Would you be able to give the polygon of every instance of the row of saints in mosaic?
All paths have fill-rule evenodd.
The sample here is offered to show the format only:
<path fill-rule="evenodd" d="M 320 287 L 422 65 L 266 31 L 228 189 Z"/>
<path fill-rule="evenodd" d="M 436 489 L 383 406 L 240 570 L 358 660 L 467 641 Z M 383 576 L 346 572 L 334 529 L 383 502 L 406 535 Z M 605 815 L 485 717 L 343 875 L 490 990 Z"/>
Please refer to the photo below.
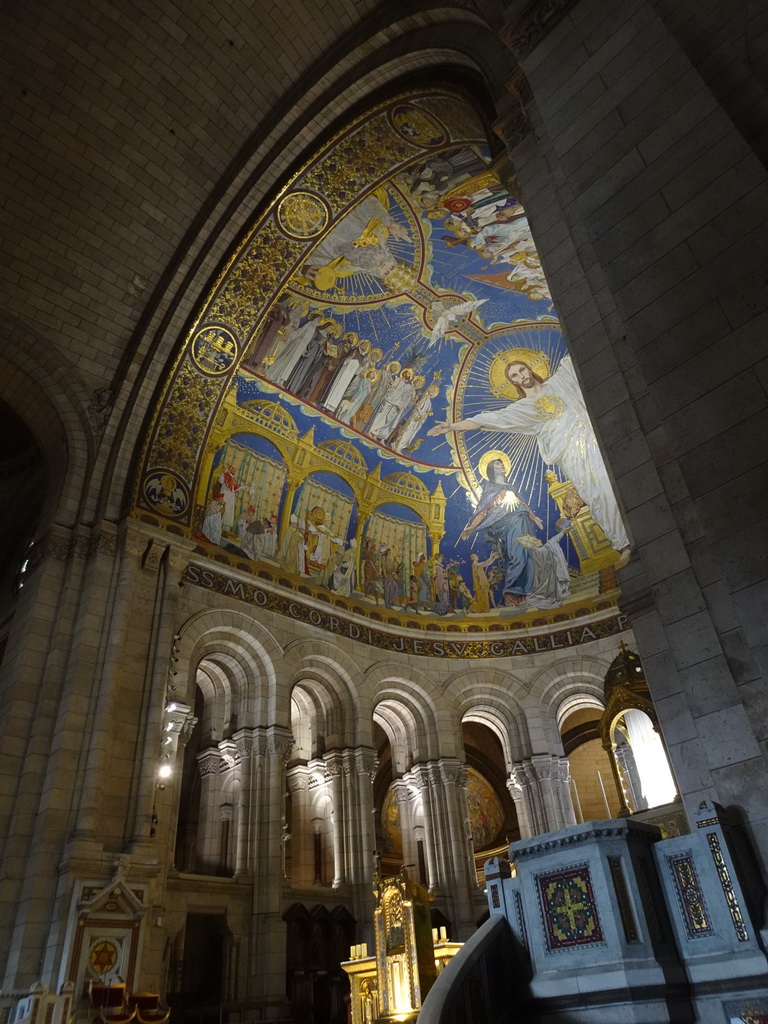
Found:
<path fill-rule="evenodd" d="M 354 600 L 357 606 L 429 618 L 519 616 L 594 598 L 614 576 L 604 571 L 628 555 L 628 541 L 522 207 L 490 170 L 488 151 L 472 112 L 458 97 L 413 96 L 378 109 L 339 134 L 272 207 L 222 278 L 192 333 L 184 360 L 159 418 L 138 505 L 185 524 L 204 550 L 217 549 L 271 569 L 283 585 Z M 196 461 L 168 444 L 169 422 L 200 438 Z M 190 419 L 172 407 L 183 399 L 200 408 Z"/>

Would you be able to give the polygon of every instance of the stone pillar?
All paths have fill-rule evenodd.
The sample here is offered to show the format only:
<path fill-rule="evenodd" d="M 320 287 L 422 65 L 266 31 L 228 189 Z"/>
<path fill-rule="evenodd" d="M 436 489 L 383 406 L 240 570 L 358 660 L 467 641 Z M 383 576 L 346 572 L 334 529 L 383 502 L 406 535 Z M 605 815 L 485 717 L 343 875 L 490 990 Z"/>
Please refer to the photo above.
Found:
<path fill-rule="evenodd" d="M 467 770 L 465 765 L 456 758 L 442 758 L 439 763 L 441 787 L 440 792 L 445 810 L 442 825 L 444 832 L 443 842 L 449 852 L 451 879 L 450 890 L 454 907 L 455 939 L 467 938 L 475 929 L 472 894 L 478 888 L 471 845 L 471 831 L 467 799 Z"/>
<path fill-rule="evenodd" d="M 430 893 L 438 893 L 440 889 L 440 882 L 443 874 L 438 865 L 437 840 L 432 795 L 429 779 L 428 765 L 421 764 L 414 767 L 403 777 L 421 793 L 423 815 L 424 849 L 429 883 L 428 888 Z"/>
<path fill-rule="evenodd" d="M 424 813 L 424 850 L 429 878 L 429 892 L 443 892 L 449 902 L 457 937 L 468 936 L 475 927 L 471 893 L 476 886 L 474 870 L 470 856 L 468 812 L 466 798 L 466 767 L 455 758 L 443 758 L 438 761 L 414 766 L 403 778 L 421 790 Z M 413 840 L 414 863 L 418 863 L 418 848 Z"/>
<path fill-rule="evenodd" d="M 294 885 L 310 885 L 314 879 L 314 848 L 311 821 L 311 802 L 309 791 L 311 770 L 305 765 L 295 765 L 286 771 L 286 784 L 291 796 L 291 819 L 289 824 L 291 848 L 291 880 Z"/>
<path fill-rule="evenodd" d="M 316 817 L 311 820 L 312 836 L 312 848 L 313 884 L 322 884 L 323 880 L 323 863 L 324 859 L 323 838 L 323 827 L 324 823 L 322 818 Z"/>
<path fill-rule="evenodd" d="M 428 887 L 429 882 L 425 848 L 425 832 L 422 824 L 413 828 L 413 836 L 416 849 L 416 877 L 420 884 Z"/>
<path fill-rule="evenodd" d="M 284 810 L 285 768 L 293 746 L 293 737 L 288 730 L 278 726 L 259 729 L 259 748 L 257 784 L 252 791 L 252 805 L 254 809 L 253 870 L 254 875 L 251 954 L 248 983 L 250 995 L 263 1002 L 267 1019 L 282 1015 L 285 989 L 285 925 L 282 919 L 282 825 Z"/>
<path fill-rule="evenodd" d="M 344 839 L 346 829 L 344 791 L 345 785 L 343 755 L 341 751 L 335 750 L 327 753 L 324 757 L 326 772 L 331 798 L 331 814 L 334 874 L 332 888 L 337 888 L 346 881 L 346 868 L 344 852 Z"/>
<path fill-rule="evenodd" d="M 235 835 L 234 826 L 234 806 L 230 803 L 221 803 L 219 810 L 219 822 L 220 826 L 219 837 L 220 841 L 219 850 L 219 860 L 220 872 L 228 875 L 232 873 L 234 869 L 233 844 Z"/>
<path fill-rule="evenodd" d="M 218 747 L 221 757 L 219 796 L 219 817 L 221 832 L 226 832 L 226 857 L 220 856 L 220 869 L 228 874 L 235 874 L 237 867 L 238 843 L 241 832 L 242 812 L 242 802 L 239 798 L 235 804 L 235 787 L 232 783 L 240 777 L 240 756 L 237 745 L 232 739 L 219 741 Z M 232 793 L 232 802 L 225 801 L 226 792 Z"/>
<path fill-rule="evenodd" d="M 527 837 L 561 829 L 576 823 L 569 783 L 570 779 L 568 759 L 558 755 L 534 755 L 515 764 L 510 780 L 514 779 L 513 785 L 509 787 L 517 806 L 522 836 Z"/>
<path fill-rule="evenodd" d="M 413 837 L 414 819 L 412 802 L 413 798 L 409 783 L 402 779 L 393 780 L 392 785 L 393 794 L 397 802 L 400 826 L 403 864 L 407 865 L 416 862 L 416 852 L 415 841 Z"/>
<path fill-rule="evenodd" d="M 534 835 L 534 828 L 532 824 L 529 804 L 526 794 L 526 785 L 524 772 L 518 766 L 517 770 L 513 768 L 506 781 L 507 788 L 514 802 L 521 838 L 527 838 Z"/>
<path fill-rule="evenodd" d="M 220 772 L 223 765 L 221 754 L 217 748 L 209 748 L 200 752 L 197 756 L 198 771 L 200 776 L 200 792 L 195 867 L 196 872 L 207 874 L 216 874 L 219 866 L 220 856 L 220 808 L 221 798 Z"/>
<path fill-rule="evenodd" d="M 173 740 L 171 747 L 164 752 L 172 758 L 174 768 L 180 739 L 182 747 L 188 739 L 195 721 L 191 708 L 177 701 L 172 673 L 173 660 L 169 665 L 168 653 L 173 650 L 173 625 L 179 600 L 180 555 L 170 547 L 164 550 L 153 544 L 143 557 L 143 571 L 158 573 L 158 588 L 155 595 L 155 611 L 147 654 L 145 681 L 142 697 L 141 720 L 144 740 L 142 756 L 135 769 L 135 791 L 131 846 L 131 853 L 139 853 L 141 849 L 151 858 L 154 854 L 154 846 L 149 839 L 155 804 L 160 811 L 163 801 L 157 794 L 159 752 L 156 738 L 164 734 Z"/>
<path fill-rule="evenodd" d="M 762 379 L 768 290 L 764 287 L 768 170 L 749 124 L 762 105 L 743 98 L 760 94 L 734 41 L 726 75 L 743 75 L 741 88 L 726 88 L 722 44 L 729 5 L 664 4 L 638 0 L 537 4 L 516 0 L 507 6 L 504 37 L 514 52 L 518 88 L 499 127 L 505 136 L 542 263 L 633 544 L 633 562 L 621 573 L 622 610 L 629 616 L 683 799 L 691 815 L 703 797 L 739 808 L 768 879 L 768 790 L 754 782 L 768 770 L 764 702 L 767 673 L 766 561 L 755 557 L 756 539 L 765 537 L 765 417 L 768 401 Z M 729 250 L 711 246 L 727 209 Z"/>
<path fill-rule="evenodd" d="M 254 869 L 253 845 L 257 826 L 257 809 L 254 805 L 258 764 L 264 752 L 264 742 L 257 729 L 241 729 L 236 732 L 233 738 L 236 745 L 235 763 L 236 777 L 240 783 L 235 862 L 235 875 L 249 875 Z"/>
<path fill-rule="evenodd" d="M 351 805 L 354 809 L 355 819 L 352 824 L 351 844 L 351 861 L 349 867 L 349 880 L 366 888 L 366 896 L 370 898 L 370 885 L 373 875 L 373 854 L 375 847 L 373 820 L 374 807 L 373 803 L 372 784 L 378 762 L 372 748 L 358 747 L 351 752 L 353 772 L 351 779 L 353 789 Z"/>

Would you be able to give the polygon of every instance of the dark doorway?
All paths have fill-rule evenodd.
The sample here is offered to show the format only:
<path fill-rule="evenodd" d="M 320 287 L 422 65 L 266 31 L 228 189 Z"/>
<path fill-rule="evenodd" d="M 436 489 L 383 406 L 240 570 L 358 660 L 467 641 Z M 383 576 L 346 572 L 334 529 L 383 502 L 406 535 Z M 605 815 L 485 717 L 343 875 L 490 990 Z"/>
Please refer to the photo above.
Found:
<path fill-rule="evenodd" d="M 187 917 L 182 942 L 178 943 L 177 956 L 174 962 L 168 999 L 175 1024 L 219 1024 L 224 997 L 225 955 L 229 933 L 224 915 L 190 913 Z"/>
<path fill-rule="evenodd" d="M 344 908 L 335 908 L 330 912 L 324 907 L 307 908 L 297 903 L 285 915 L 287 926 L 287 963 L 286 994 L 290 1003 L 293 1024 L 346 1024 L 350 981 L 340 966 L 341 961 L 349 959 L 349 947 L 355 940 L 355 921 Z"/>

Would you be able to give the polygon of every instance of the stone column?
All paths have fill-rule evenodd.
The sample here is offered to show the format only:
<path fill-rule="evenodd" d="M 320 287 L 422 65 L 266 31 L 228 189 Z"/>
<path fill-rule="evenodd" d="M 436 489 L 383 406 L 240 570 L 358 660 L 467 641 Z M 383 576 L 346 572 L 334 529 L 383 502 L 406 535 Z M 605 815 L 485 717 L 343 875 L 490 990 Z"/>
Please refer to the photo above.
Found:
<path fill-rule="evenodd" d="M 433 803 L 429 769 L 426 764 L 417 764 L 402 778 L 421 793 L 423 814 L 424 848 L 429 883 L 428 888 L 431 893 L 440 893 L 441 882 L 444 876 L 440 863 L 435 815 Z"/>
<path fill-rule="evenodd" d="M 322 884 L 323 880 L 323 863 L 324 859 L 323 836 L 323 818 L 315 817 L 311 820 L 312 836 L 312 850 L 313 884 Z"/>
<path fill-rule="evenodd" d="M 257 729 L 241 729 L 236 732 L 233 738 L 236 745 L 235 768 L 240 784 L 235 862 L 235 874 L 239 876 L 251 874 L 254 869 L 253 847 L 257 825 L 257 808 L 255 804 L 257 771 L 265 750 L 264 740 Z"/>
<path fill-rule="evenodd" d="M 450 906 L 457 937 L 467 937 L 474 929 L 474 915 L 472 903 L 472 893 L 476 886 L 474 867 L 470 862 L 469 825 L 466 797 L 466 768 L 457 758 L 443 758 L 438 761 L 415 765 L 403 779 L 421 790 L 424 814 L 424 839 L 430 892 L 443 892 Z M 418 857 L 418 851 L 414 841 L 414 862 Z"/>
<path fill-rule="evenodd" d="M 311 820 L 311 804 L 309 793 L 311 770 L 305 765 L 295 765 L 286 771 L 286 784 L 291 796 L 291 819 L 289 823 L 291 848 L 291 880 L 293 885 L 311 885 L 314 879 L 314 847 Z"/>
<path fill-rule="evenodd" d="M 456 758 L 442 758 L 439 763 L 442 802 L 445 808 L 442 826 L 444 844 L 449 857 L 451 879 L 449 891 L 452 895 L 456 933 L 456 938 L 469 936 L 474 929 L 474 914 L 472 902 L 472 892 L 478 888 L 471 845 L 471 833 L 466 789 L 468 776 L 466 766 Z"/>
<path fill-rule="evenodd" d="M 344 793 L 344 772 L 343 753 L 337 749 L 325 754 L 323 759 L 325 763 L 327 782 L 331 797 L 331 814 L 334 874 L 332 886 L 335 890 L 346 881 L 346 867 L 344 853 L 345 820 Z"/>
<path fill-rule="evenodd" d="M 285 925 L 282 919 L 282 825 L 284 810 L 285 768 L 293 746 L 293 737 L 287 729 L 277 726 L 259 729 L 260 743 L 259 769 L 252 800 L 254 809 L 253 872 L 254 876 L 251 955 L 248 984 L 252 996 L 262 1001 L 267 1019 L 282 1015 L 285 989 Z"/>
<path fill-rule="evenodd" d="M 404 778 L 393 780 L 392 785 L 393 794 L 397 802 L 400 827 L 403 864 L 407 865 L 416 862 L 416 849 L 413 837 L 413 829 L 414 825 L 411 787 Z"/>
<path fill-rule="evenodd" d="M 200 792 L 195 867 L 196 872 L 216 875 L 220 858 L 220 772 L 223 765 L 221 754 L 217 748 L 209 748 L 200 752 L 197 756 L 198 771 L 200 776 Z"/>
<path fill-rule="evenodd" d="M 173 723 L 174 743 L 170 753 L 177 754 L 179 738 L 185 743 L 192 729 L 184 729 L 184 721 L 193 719 L 192 711 L 177 700 L 169 672 L 172 668 L 168 661 L 168 652 L 172 649 L 173 625 L 179 600 L 180 554 L 169 547 L 166 551 L 157 550 L 153 557 L 144 560 L 144 571 L 158 571 L 158 586 L 155 596 L 155 611 L 147 653 L 144 693 L 142 699 L 141 719 L 144 742 L 141 760 L 136 766 L 131 852 L 138 853 L 142 845 L 150 857 L 155 853 L 152 843 L 147 841 L 155 803 L 160 804 L 157 798 L 158 747 L 156 738 L 164 732 L 163 724 Z"/>
<path fill-rule="evenodd" d="M 372 748 L 359 747 L 350 752 L 353 772 L 350 778 L 352 785 L 352 799 L 351 804 L 355 818 L 351 823 L 351 856 L 349 868 L 349 880 L 366 888 L 367 895 L 373 875 L 373 854 L 375 847 L 373 820 L 374 807 L 373 803 L 372 784 L 378 761 Z"/>
<path fill-rule="evenodd" d="M 514 788 L 519 788 L 518 802 L 522 835 L 524 822 L 529 836 L 558 830 L 576 823 L 569 783 L 570 779 L 568 759 L 558 755 L 534 755 L 514 764 L 512 776 L 515 780 Z M 516 793 L 509 787 L 514 799 Z"/>
<path fill-rule="evenodd" d="M 416 849 L 416 876 L 418 881 L 424 886 L 428 886 L 429 882 L 425 848 L 425 831 L 422 824 L 413 828 L 413 836 Z"/>
<path fill-rule="evenodd" d="M 531 819 L 531 812 L 526 792 L 526 782 L 524 770 L 520 764 L 510 772 L 506 782 L 507 788 L 514 802 L 521 838 L 527 838 L 534 835 L 534 828 Z"/>
<path fill-rule="evenodd" d="M 221 833 L 226 832 L 226 857 L 220 855 L 220 868 L 228 874 L 235 874 L 237 865 L 238 844 L 241 827 L 242 815 L 241 800 L 235 801 L 235 788 L 232 783 L 240 777 L 240 755 L 237 744 L 231 739 L 219 741 L 218 747 L 221 757 L 219 796 L 219 817 Z M 225 802 L 225 796 L 227 792 L 231 793 L 231 802 Z"/>
<path fill-rule="evenodd" d="M 220 826 L 219 837 L 219 860 L 220 872 L 228 875 L 233 872 L 234 862 L 232 853 L 234 837 L 234 806 L 230 803 L 221 803 L 219 810 L 219 822 Z"/>

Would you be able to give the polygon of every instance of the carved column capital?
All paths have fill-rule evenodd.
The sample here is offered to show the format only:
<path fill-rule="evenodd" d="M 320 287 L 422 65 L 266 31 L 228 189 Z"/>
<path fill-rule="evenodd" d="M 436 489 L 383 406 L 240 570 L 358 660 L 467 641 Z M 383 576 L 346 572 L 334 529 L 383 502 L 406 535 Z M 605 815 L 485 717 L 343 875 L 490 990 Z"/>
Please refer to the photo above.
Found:
<path fill-rule="evenodd" d="M 368 775 L 371 781 L 375 778 L 375 774 L 379 763 L 374 751 L 369 748 L 357 748 L 354 752 L 354 757 L 355 769 L 358 774 L 364 775 Z"/>
<path fill-rule="evenodd" d="M 344 760 L 342 752 L 338 750 L 332 750 L 323 755 L 323 761 L 327 778 L 332 779 L 340 777 L 344 772 Z"/>
<path fill-rule="evenodd" d="M 236 743 L 231 739 L 219 741 L 218 748 L 221 755 L 222 765 L 222 772 L 233 767 L 241 761 L 241 753 Z"/>
<path fill-rule="evenodd" d="M 267 739 L 262 729 L 241 729 L 234 734 L 233 739 L 241 760 L 255 758 L 264 756 L 267 752 Z"/>
<path fill-rule="evenodd" d="M 403 778 L 392 780 L 391 786 L 392 791 L 398 804 L 407 804 L 410 797 L 410 784 Z"/>
<path fill-rule="evenodd" d="M 569 763 L 566 757 L 558 755 L 534 755 L 527 764 L 529 770 L 537 781 L 549 781 L 555 783 L 561 783 L 568 782 L 570 778 Z"/>
<path fill-rule="evenodd" d="M 197 757 L 198 771 L 201 778 L 205 778 L 211 775 L 218 775 L 222 762 L 221 756 L 219 752 L 216 748 L 209 748 L 198 753 Z"/>
<path fill-rule="evenodd" d="M 305 765 L 295 765 L 286 770 L 286 784 L 290 793 L 305 792 L 310 788 L 310 769 Z"/>
<path fill-rule="evenodd" d="M 191 708 L 185 703 L 173 700 L 167 703 L 165 707 L 164 724 L 166 734 L 175 735 L 183 746 L 187 742 L 197 721 Z"/>
<path fill-rule="evenodd" d="M 438 763 L 439 767 L 440 777 L 443 783 L 466 788 L 468 780 L 468 773 L 466 765 L 456 759 L 443 759 Z"/>
<path fill-rule="evenodd" d="M 295 743 L 294 738 L 290 730 L 278 726 L 274 726 L 269 728 L 266 740 L 266 752 L 270 757 L 274 757 L 282 760 L 284 764 L 287 764 Z"/>

